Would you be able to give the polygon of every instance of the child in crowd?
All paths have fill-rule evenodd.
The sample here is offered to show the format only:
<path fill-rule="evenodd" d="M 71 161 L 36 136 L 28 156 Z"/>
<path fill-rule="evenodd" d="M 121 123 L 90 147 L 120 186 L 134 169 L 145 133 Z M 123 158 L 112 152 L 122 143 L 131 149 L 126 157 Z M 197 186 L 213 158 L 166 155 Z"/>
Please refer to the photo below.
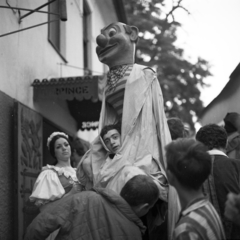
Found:
<path fill-rule="evenodd" d="M 173 235 L 173 240 L 188 240 L 192 239 L 197 240 L 221 240 L 226 238 L 220 218 L 213 206 L 203 194 L 202 189 L 202 185 L 209 175 L 211 170 L 211 158 L 207 151 L 206 147 L 202 144 L 192 139 L 179 139 L 172 142 L 166 146 L 167 169 L 167 173 L 169 184 L 173 186 L 177 190 L 181 205 L 182 208 L 179 219 L 176 225 Z"/>

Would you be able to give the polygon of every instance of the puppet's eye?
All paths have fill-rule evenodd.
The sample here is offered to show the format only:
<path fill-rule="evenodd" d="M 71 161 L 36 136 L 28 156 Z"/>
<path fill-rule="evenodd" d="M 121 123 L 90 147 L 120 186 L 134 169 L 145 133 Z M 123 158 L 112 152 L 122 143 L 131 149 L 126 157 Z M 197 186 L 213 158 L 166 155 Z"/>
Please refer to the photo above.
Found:
<path fill-rule="evenodd" d="M 114 36 L 117 32 L 115 28 L 111 28 L 109 31 L 108 36 L 109 34 L 109 38 L 110 37 Z"/>

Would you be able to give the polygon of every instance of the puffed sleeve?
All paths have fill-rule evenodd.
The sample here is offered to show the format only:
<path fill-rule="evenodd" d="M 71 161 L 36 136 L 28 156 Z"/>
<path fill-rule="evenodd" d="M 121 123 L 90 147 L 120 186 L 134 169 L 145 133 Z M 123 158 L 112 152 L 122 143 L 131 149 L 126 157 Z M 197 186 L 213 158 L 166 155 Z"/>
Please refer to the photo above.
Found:
<path fill-rule="evenodd" d="M 45 170 L 40 173 L 34 185 L 32 195 L 29 197 L 30 201 L 35 202 L 36 205 L 39 206 L 43 205 L 47 202 L 56 200 L 62 197 L 65 193 L 65 191 L 62 185 L 56 172 L 52 170 Z"/>

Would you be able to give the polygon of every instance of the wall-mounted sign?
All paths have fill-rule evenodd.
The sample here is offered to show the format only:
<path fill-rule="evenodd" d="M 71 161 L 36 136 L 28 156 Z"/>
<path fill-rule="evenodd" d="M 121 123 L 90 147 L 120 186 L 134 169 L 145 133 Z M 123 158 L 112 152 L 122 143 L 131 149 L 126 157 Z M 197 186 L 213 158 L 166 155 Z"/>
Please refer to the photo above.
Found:
<path fill-rule="evenodd" d="M 100 76 L 88 76 L 84 77 L 70 77 L 54 79 L 49 79 L 51 80 L 44 79 L 41 81 L 37 79 L 33 82 L 32 86 L 34 87 L 34 101 L 47 100 L 53 100 L 57 99 L 70 100 L 75 99 L 80 100 L 86 99 L 98 100 L 98 84 L 99 78 L 103 78 Z"/>

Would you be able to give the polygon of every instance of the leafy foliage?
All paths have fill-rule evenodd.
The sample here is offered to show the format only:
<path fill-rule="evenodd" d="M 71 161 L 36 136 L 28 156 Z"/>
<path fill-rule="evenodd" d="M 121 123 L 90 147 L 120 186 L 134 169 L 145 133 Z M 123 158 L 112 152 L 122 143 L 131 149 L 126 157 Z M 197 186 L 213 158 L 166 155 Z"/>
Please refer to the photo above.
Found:
<path fill-rule="evenodd" d="M 182 25 L 175 20 L 174 12 L 180 9 L 188 14 L 190 13 L 182 5 L 182 0 L 173 1 L 173 4 L 170 10 L 166 11 L 166 6 L 167 0 L 125 0 L 125 7 L 128 19 L 128 24 L 136 26 L 139 28 L 139 41 L 137 45 L 136 56 L 136 63 L 146 65 L 152 67 L 157 70 L 158 77 L 163 93 L 165 105 L 165 110 L 167 117 L 179 117 L 184 122 L 189 124 L 192 129 L 194 129 L 194 117 L 196 120 L 203 108 L 203 104 L 200 98 L 200 92 L 199 87 L 208 86 L 203 82 L 206 77 L 211 75 L 209 62 L 199 57 L 196 63 L 192 63 L 184 58 L 184 50 L 174 45 L 177 39 L 176 31 Z"/>

